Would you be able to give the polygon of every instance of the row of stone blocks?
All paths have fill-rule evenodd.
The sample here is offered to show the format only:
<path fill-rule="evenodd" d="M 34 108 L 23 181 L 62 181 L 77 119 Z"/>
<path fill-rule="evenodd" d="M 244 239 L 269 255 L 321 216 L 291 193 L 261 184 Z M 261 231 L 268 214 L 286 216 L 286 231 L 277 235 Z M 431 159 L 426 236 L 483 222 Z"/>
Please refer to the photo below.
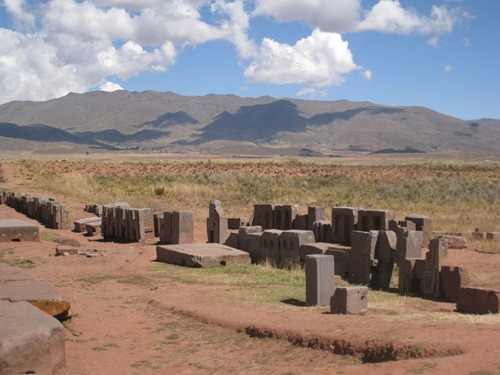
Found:
<path fill-rule="evenodd" d="M 68 214 L 67 206 L 52 198 L 33 197 L 28 195 L 22 195 L 0 189 L 0 204 L 5 204 L 24 214 L 28 217 L 36 220 L 49 228 L 58 229 L 62 229 L 66 226 Z"/>
<path fill-rule="evenodd" d="M 321 206 L 309 206 L 307 214 L 300 214 L 298 205 L 288 205 L 258 204 L 254 207 L 253 215 L 250 221 L 253 226 L 260 226 L 265 230 L 271 229 L 286 230 L 296 229 L 313 231 L 317 242 L 344 243 L 351 243 L 353 231 L 389 230 L 396 225 L 409 225 L 412 230 L 422 231 L 424 245 L 429 243 L 431 232 L 431 219 L 423 215 L 415 214 L 408 215 L 403 223 L 395 221 L 395 213 L 391 210 L 380 210 L 349 207 L 332 207 L 332 221 L 327 221 L 325 208 Z"/>
<path fill-rule="evenodd" d="M 103 212 L 101 230 L 102 236 L 107 240 L 128 241 L 135 242 L 145 240 L 154 236 L 154 225 L 153 210 L 150 208 L 131 208 L 129 204 L 125 202 L 120 202 L 112 204 L 104 205 Z"/>

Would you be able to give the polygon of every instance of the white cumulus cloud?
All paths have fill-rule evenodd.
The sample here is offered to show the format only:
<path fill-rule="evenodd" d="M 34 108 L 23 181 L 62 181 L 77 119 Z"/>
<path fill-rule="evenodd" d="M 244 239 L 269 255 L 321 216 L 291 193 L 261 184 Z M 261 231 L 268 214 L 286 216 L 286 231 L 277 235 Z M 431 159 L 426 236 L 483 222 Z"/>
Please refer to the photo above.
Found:
<path fill-rule="evenodd" d="M 108 81 L 107 81 L 98 88 L 102 91 L 109 92 L 111 92 L 120 90 L 124 90 L 122 86 L 116 83 Z"/>
<path fill-rule="evenodd" d="M 363 77 L 367 80 L 371 80 L 372 78 L 372 72 L 369 70 L 364 70 L 362 73 Z"/>
<path fill-rule="evenodd" d="M 443 72 L 450 73 L 454 70 L 454 67 L 451 65 L 447 65 L 445 66 L 444 66 L 443 70 L 445 71 Z"/>
<path fill-rule="evenodd" d="M 341 84 L 345 79 L 345 74 L 360 68 L 354 62 L 347 42 L 342 40 L 341 34 L 335 33 L 330 33 L 315 29 L 309 37 L 300 40 L 294 45 L 282 44 L 268 38 L 264 39 L 257 55 L 245 71 L 245 75 L 250 81 L 283 84 L 302 84 L 310 86 L 323 87 Z"/>

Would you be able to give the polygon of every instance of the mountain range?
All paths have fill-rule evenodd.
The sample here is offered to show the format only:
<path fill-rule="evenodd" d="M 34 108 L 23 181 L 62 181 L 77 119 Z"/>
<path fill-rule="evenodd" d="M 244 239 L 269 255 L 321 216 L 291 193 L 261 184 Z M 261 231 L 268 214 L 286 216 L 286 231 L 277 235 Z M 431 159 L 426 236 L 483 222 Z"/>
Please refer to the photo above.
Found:
<path fill-rule="evenodd" d="M 265 154 L 334 155 L 344 150 L 374 152 L 479 152 L 500 155 L 500 119 L 461 120 L 423 107 L 381 105 L 365 102 L 278 99 L 267 96 L 256 98 L 246 98 L 230 95 L 184 96 L 169 92 L 129 92 L 121 90 L 110 93 L 97 91 L 80 94 L 71 93 L 63 97 L 42 102 L 14 101 L 0 106 L 0 147 L 7 149 L 25 148 L 35 151 L 59 148 L 67 152 L 71 150 L 102 150 L 141 149 L 174 152 L 192 152 L 212 154 Z"/>

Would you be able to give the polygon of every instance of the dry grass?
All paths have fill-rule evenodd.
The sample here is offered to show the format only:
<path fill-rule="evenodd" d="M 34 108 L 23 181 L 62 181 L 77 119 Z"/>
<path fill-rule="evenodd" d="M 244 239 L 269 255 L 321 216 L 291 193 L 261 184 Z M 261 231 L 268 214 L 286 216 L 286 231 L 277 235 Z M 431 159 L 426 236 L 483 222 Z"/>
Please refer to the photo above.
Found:
<path fill-rule="evenodd" d="M 116 163 L 94 162 L 68 162 L 17 160 L 32 178 L 30 185 L 81 200 L 86 203 L 107 203 L 115 201 L 127 201 L 137 207 L 150 207 L 156 210 L 173 209 L 188 209 L 194 211 L 196 220 L 202 222 L 206 218 L 208 202 L 212 199 L 219 199 L 230 216 L 248 217 L 255 203 L 269 203 L 298 204 L 304 207 L 309 205 L 346 206 L 393 209 L 401 219 L 407 214 L 415 212 L 431 216 L 435 230 L 471 232 L 478 227 L 490 231 L 500 231 L 500 167 L 496 164 L 434 164 L 428 163 L 393 166 L 348 165 L 303 163 L 295 160 L 280 163 L 272 162 L 156 162 L 126 162 Z"/>

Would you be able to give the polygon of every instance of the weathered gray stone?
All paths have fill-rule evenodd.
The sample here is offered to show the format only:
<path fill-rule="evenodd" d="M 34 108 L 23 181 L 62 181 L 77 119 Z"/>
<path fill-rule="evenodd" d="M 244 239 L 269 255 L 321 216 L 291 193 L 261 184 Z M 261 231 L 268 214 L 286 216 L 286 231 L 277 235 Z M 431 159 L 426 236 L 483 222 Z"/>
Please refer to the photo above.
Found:
<path fill-rule="evenodd" d="M 335 245 L 330 244 L 324 255 L 332 255 L 334 258 L 334 273 L 342 278 L 343 280 L 348 281 L 350 278 L 350 259 L 351 249 L 349 246 Z"/>
<path fill-rule="evenodd" d="M 248 220 L 241 218 L 228 218 L 228 229 L 233 230 L 239 229 L 240 227 L 247 226 L 248 224 Z"/>
<path fill-rule="evenodd" d="M 263 230 L 271 229 L 275 229 L 274 222 L 274 205 L 270 204 L 258 204 L 254 206 L 254 211 L 252 223 L 253 226 L 257 225 L 262 227 Z"/>
<path fill-rule="evenodd" d="M 301 230 L 308 230 L 308 214 L 302 214 L 300 213 L 296 215 L 295 220 L 295 224 L 294 229 Z"/>
<path fill-rule="evenodd" d="M 325 253 L 331 245 L 330 243 L 320 242 L 313 242 L 315 243 L 310 243 L 301 245 L 300 248 L 300 257 L 302 262 L 306 261 L 305 260 L 306 256 L 311 255 L 324 255 Z"/>
<path fill-rule="evenodd" d="M 0 220 L 0 242 L 20 241 L 37 242 L 39 241 L 39 226 L 34 224 L 29 223 L 21 220 L 13 219 L 9 219 L 7 220 Z"/>
<path fill-rule="evenodd" d="M 397 260 L 398 266 L 400 262 L 402 262 L 407 259 L 414 259 L 422 257 L 423 237 L 423 232 L 419 231 L 411 231 L 400 231 L 396 232 L 397 238 Z"/>
<path fill-rule="evenodd" d="M 100 224 L 102 220 L 101 218 L 97 217 L 86 217 L 88 218 L 84 218 L 74 221 L 74 232 L 86 232 L 86 224 L 91 224 L 89 223 L 96 224 Z"/>
<path fill-rule="evenodd" d="M 459 290 L 457 302 L 457 311 L 464 313 L 479 314 L 495 314 L 499 313 L 500 307 L 500 289 L 496 289 L 472 287 L 464 287 Z"/>
<path fill-rule="evenodd" d="M 332 226 L 331 222 L 326 220 L 321 220 L 323 221 L 317 221 L 313 223 L 313 231 L 315 236 L 315 240 L 318 242 L 332 242 Z"/>
<path fill-rule="evenodd" d="M 443 296 L 450 301 L 456 302 L 457 300 L 460 288 L 467 287 L 469 282 L 469 273 L 465 268 L 461 267 L 442 266 L 440 275 L 441 277 L 442 288 Z"/>
<path fill-rule="evenodd" d="M 156 250 L 157 254 L 157 261 L 189 267 L 208 267 L 223 266 L 233 264 L 246 265 L 251 263 L 249 253 L 220 244 L 210 243 L 207 244 L 190 244 L 157 246 Z"/>
<path fill-rule="evenodd" d="M 357 230 L 358 218 L 358 212 L 359 208 L 347 207 L 332 207 L 332 241 L 336 242 L 345 243 L 351 243 L 351 237 L 353 230 Z"/>
<path fill-rule="evenodd" d="M 361 314 L 366 312 L 368 308 L 368 287 L 364 286 L 352 286 L 350 287 L 337 287 L 334 294 L 331 298 L 331 313 L 336 314 Z"/>
<path fill-rule="evenodd" d="M 373 269 L 371 283 L 371 287 L 378 288 L 385 290 L 393 286 L 393 278 L 394 266 L 396 259 L 396 251 L 397 239 L 396 234 L 392 231 L 379 231 L 375 253 L 375 258 L 377 261 L 377 266 Z"/>
<path fill-rule="evenodd" d="M 300 250 L 300 246 L 304 244 L 316 242 L 315 241 L 314 233 L 311 231 L 307 231 L 292 230 L 288 231 L 283 231 L 280 235 L 280 267 L 293 267 L 297 265 L 301 265 Z"/>
<path fill-rule="evenodd" d="M 448 241 L 448 248 L 451 249 L 466 249 L 467 247 L 467 240 L 465 236 L 447 235 L 443 235 L 442 237 L 447 239 Z"/>
<path fill-rule="evenodd" d="M 224 244 L 224 245 L 237 249 L 239 249 L 239 237 L 238 233 L 230 233 Z"/>
<path fill-rule="evenodd" d="M 54 243 L 55 242 L 61 245 L 68 246 L 76 247 L 80 247 L 80 242 L 76 239 L 69 237 L 58 237 L 54 239 Z"/>
<path fill-rule="evenodd" d="M 172 244 L 188 244 L 193 242 L 194 234 L 194 216 L 193 212 L 189 211 L 172 211 Z"/>
<path fill-rule="evenodd" d="M 285 230 L 290 230 L 294 228 L 295 218 L 298 213 L 299 209 L 299 205 L 276 205 L 273 210 L 274 220 L 274 229 Z"/>
<path fill-rule="evenodd" d="M 321 206 L 310 206 L 308 207 L 307 220 L 307 227 L 305 228 L 298 228 L 298 227 L 295 229 L 300 229 L 313 230 L 313 228 L 314 222 L 319 221 L 326 220 L 326 214 L 325 207 Z"/>
<path fill-rule="evenodd" d="M 279 266 L 280 262 L 280 242 L 279 238 L 282 232 L 282 230 L 270 229 L 264 231 L 261 236 L 261 253 L 260 257 L 264 262 L 268 262 L 272 265 Z"/>
<path fill-rule="evenodd" d="M 389 230 L 389 221 L 394 219 L 395 215 L 394 211 L 390 210 L 376 210 L 358 209 L 358 231 L 384 230 Z"/>
<path fill-rule="evenodd" d="M 54 374 L 65 366 L 65 329 L 57 320 L 41 311 L 29 303 L 25 302 L 18 302 L 0 301 L 0 315 L 1 319 L 0 330 L 0 374 L 24 374 L 28 373 L 47 374 Z"/>
<path fill-rule="evenodd" d="M 398 289 L 399 293 L 404 295 L 409 294 L 420 293 L 420 281 L 416 275 L 415 267 L 417 260 L 415 259 L 403 259 L 398 262 L 399 271 L 398 274 Z"/>
<path fill-rule="evenodd" d="M 221 205 L 221 202 L 217 200 L 211 200 L 209 206 L 209 216 L 207 219 L 207 235 L 209 243 L 216 243 L 223 244 L 226 240 L 229 235 L 228 228 L 227 214 L 224 211 Z"/>
<path fill-rule="evenodd" d="M 350 263 L 349 270 L 350 268 L 350 282 L 357 284 L 370 285 L 372 267 L 374 266 L 376 243 L 377 245 L 378 231 L 371 231 L 367 232 L 357 231 L 353 231 L 351 244 Z"/>
<path fill-rule="evenodd" d="M 87 234 L 87 236 L 93 236 L 99 234 L 101 234 L 101 223 L 89 223 L 91 224 L 86 224 L 85 226 Z"/>
<path fill-rule="evenodd" d="M 423 247 L 428 246 L 429 242 L 431 238 L 432 228 L 432 218 L 423 215 L 413 213 L 405 217 L 404 219 L 415 223 L 417 231 L 423 231 Z"/>
<path fill-rule="evenodd" d="M 241 235 L 240 234 L 238 239 L 239 245 L 239 249 L 248 253 L 253 263 L 257 263 L 261 261 L 261 238 L 262 232 L 255 232 Z"/>
<path fill-rule="evenodd" d="M 259 233 L 263 232 L 262 227 L 260 226 L 244 226 L 246 227 L 241 227 L 238 229 L 238 233 L 239 235 L 243 235 L 253 233 Z"/>
<path fill-rule="evenodd" d="M 71 255 L 78 255 L 78 248 L 71 246 L 65 245 L 61 245 L 56 247 L 56 256 Z"/>
<path fill-rule="evenodd" d="M 306 304 L 310 306 L 318 305 L 320 306 L 329 305 L 331 298 L 333 295 L 335 290 L 334 277 L 334 260 L 333 256 L 316 254 L 317 255 L 306 255 L 305 260 L 306 290 Z"/>

